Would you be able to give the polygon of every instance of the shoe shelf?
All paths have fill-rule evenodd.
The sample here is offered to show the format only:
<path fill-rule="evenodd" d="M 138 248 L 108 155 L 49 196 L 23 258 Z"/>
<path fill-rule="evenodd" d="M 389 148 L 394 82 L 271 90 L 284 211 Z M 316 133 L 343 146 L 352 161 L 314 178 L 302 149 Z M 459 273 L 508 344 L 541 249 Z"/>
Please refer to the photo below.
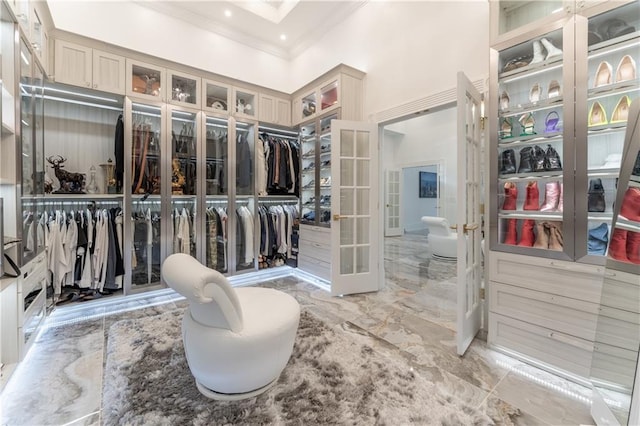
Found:
<path fill-rule="evenodd" d="M 595 126 L 590 126 L 588 130 L 588 137 L 620 133 L 623 137 L 626 130 L 626 121 L 621 123 L 607 124 Z"/>
<path fill-rule="evenodd" d="M 498 77 L 502 82 L 506 83 L 514 81 L 518 79 L 533 75 L 552 71 L 561 68 L 563 64 L 563 60 L 562 57 L 556 57 L 549 60 L 546 60 L 532 65 L 528 65 L 512 70 L 500 73 Z"/>
<path fill-rule="evenodd" d="M 509 181 L 532 180 L 532 179 L 544 181 L 547 180 L 563 180 L 563 170 L 557 171 L 532 172 L 526 173 L 519 173 L 500 175 L 498 177 L 499 181 L 504 182 Z"/>
<path fill-rule="evenodd" d="M 611 212 L 604 212 L 600 213 L 596 212 L 589 212 L 588 215 L 588 220 L 591 221 L 611 221 L 613 217 L 613 213 Z"/>
<path fill-rule="evenodd" d="M 540 144 L 544 144 L 552 142 L 561 142 L 563 138 L 563 134 L 560 130 L 560 132 L 549 133 L 538 135 L 538 134 L 522 136 L 518 136 L 506 138 L 499 139 L 498 146 L 501 148 L 509 148 L 517 146 L 523 146 Z"/>
<path fill-rule="evenodd" d="M 596 168 L 592 169 L 589 169 L 587 173 L 589 177 L 597 177 L 612 178 L 616 178 L 619 176 L 620 172 L 619 168 Z"/>
<path fill-rule="evenodd" d="M 526 104 L 520 105 L 514 108 L 509 108 L 501 111 L 501 117 L 505 118 L 522 115 L 524 113 L 541 111 L 549 109 L 561 107 L 563 100 L 562 96 L 557 96 L 549 99 L 543 99 L 539 101 L 535 102 L 531 102 Z"/>
<path fill-rule="evenodd" d="M 530 210 L 500 210 L 498 216 L 502 219 L 525 219 L 542 220 L 546 220 L 563 221 L 563 213 L 557 211 L 549 212 L 545 212 Z"/>
<path fill-rule="evenodd" d="M 609 85 L 597 87 L 589 89 L 587 93 L 589 101 L 598 99 L 603 97 L 615 95 L 631 93 L 640 91 L 640 79 L 636 77 L 636 79 L 624 81 L 618 83 L 614 83 Z"/>
<path fill-rule="evenodd" d="M 636 31 L 625 35 L 590 45 L 588 51 L 589 59 L 596 57 L 603 53 L 609 53 L 612 47 L 619 49 L 629 48 L 640 44 L 640 31 Z"/>

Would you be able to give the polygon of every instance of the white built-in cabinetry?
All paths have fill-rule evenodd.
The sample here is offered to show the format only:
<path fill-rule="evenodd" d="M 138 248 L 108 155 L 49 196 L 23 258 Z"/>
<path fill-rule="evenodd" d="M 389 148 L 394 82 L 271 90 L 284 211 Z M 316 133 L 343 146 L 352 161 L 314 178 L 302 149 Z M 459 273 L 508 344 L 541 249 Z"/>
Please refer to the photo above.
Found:
<path fill-rule="evenodd" d="M 55 40 L 55 55 L 54 78 L 57 82 L 120 94 L 125 94 L 125 58 L 117 55 L 62 40 Z"/>
<path fill-rule="evenodd" d="M 287 99 L 281 98 L 266 94 L 259 94 L 259 105 L 258 109 L 259 113 L 259 121 L 269 123 L 286 126 L 291 126 L 291 101 Z"/>

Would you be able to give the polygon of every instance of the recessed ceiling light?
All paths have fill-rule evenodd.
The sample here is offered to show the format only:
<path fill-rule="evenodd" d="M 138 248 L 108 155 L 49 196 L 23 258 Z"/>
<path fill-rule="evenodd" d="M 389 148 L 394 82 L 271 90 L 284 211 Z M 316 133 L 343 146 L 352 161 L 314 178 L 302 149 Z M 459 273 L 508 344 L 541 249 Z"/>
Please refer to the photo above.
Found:
<path fill-rule="evenodd" d="M 287 37 L 286 34 L 281 34 L 280 37 L 281 40 L 284 41 L 288 38 Z"/>
<path fill-rule="evenodd" d="M 224 11 L 224 15 L 227 17 L 231 17 L 232 15 L 232 14 L 231 10 L 228 9 Z"/>

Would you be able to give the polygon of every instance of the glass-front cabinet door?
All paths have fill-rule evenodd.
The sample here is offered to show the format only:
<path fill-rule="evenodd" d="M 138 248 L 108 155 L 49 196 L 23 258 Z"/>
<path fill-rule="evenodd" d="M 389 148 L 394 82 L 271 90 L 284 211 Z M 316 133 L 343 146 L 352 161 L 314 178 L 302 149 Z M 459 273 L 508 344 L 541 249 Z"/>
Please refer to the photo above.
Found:
<path fill-rule="evenodd" d="M 169 253 L 184 253 L 196 257 L 196 246 L 197 224 L 196 217 L 198 180 L 197 165 L 198 141 L 198 119 L 196 112 L 176 110 L 171 110 L 170 114 L 171 138 L 171 227 L 172 244 Z"/>
<path fill-rule="evenodd" d="M 338 80 L 334 80 L 322 86 L 320 90 L 321 111 L 324 112 L 330 109 L 338 104 L 339 86 Z"/>
<path fill-rule="evenodd" d="M 136 289 L 160 284 L 160 271 L 161 261 L 165 255 L 161 238 L 163 209 L 161 193 L 162 160 L 161 149 L 162 144 L 163 116 L 164 112 L 162 106 L 131 102 L 131 113 L 132 138 L 131 147 L 131 197 L 132 233 L 133 234 L 131 264 L 132 275 L 131 279 L 132 289 Z"/>
<path fill-rule="evenodd" d="M 576 140 L 579 146 L 585 146 L 584 150 L 576 150 L 578 170 L 577 176 L 587 176 L 576 183 L 577 194 L 586 194 L 575 199 L 577 220 L 576 245 L 577 257 L 591 262 L 602 263 L 612 234 L 611 225 L 628 116 L 631 103 L 640 100 L 640 86 L 636 67 L 640 59 L 640 3 L 632 2 L 622 6 L 586 17 L 578 16 L 576 20 L 576 51 L 580 53 L 576 63 L 579 76 L 585 76 L 577 81 L 576 90 L 578 94 L 576 114 Z"/>
<path fill-rule="evenodd" d="M 492 42 L 511 34 L 524 31 L 536 26 L 559 19 L 572 13 L 575 7 L 574 0 L 490 0 L 491 14 L 491 33 Z"/>
<path fill-rule="evenodd" d="M 167 80 L 168 85 L 170 92 L 170 102 L 179 105 L 200 106 L 200 90 L 201 79 L 197 77 L 170 71 L 169 70 Z"/>
<path fill-rule="evenodd" d="M 255 125 L 236 121 L 235 134 L 235 142 L 232 150 L 235 154 L 235 217 L 235 245 L 236 271 L 249 270 L 255 269 L 255 243 L 256 239 L 254 218 L 256 213 L 256 206 L 254 192 L 255 146 Z"/>
<path fill-rule="evenodd" d="M 156 102 L 165 100 L 163 83 L 165 82 L 165 69 L 152 64 L 148 64 L 135 61 L 127 60 L 126 64 L 127 68 L 126 82 L 127 87 L 126 93 L 131 96 L 139 98 L 144 98 Z"/>
<path fill-rule="evenodd" d="M 228 160 L 229 138 L 229 128 L 227 119 L 207 115 L 205 122 L 205 183 L 206 205 L 204 224 L 204 263 L 208 267 L 223 273 L 228 272 L 228 243 L 229 229 L 228 225 L 229 203 L 228 193 L 229 181 L 229 164 Z"/>
<path fill-rule="evenodd" d="M 230 87 L 221 83 L 208 80 L 203 80 L 203 109 L 206 110 L 217 113 L 228 114 L 229 110 L 229 106 Z"/>
<path fill-rule="evenodd" d="M 35 129 L 34 109 L 35 99 L 34 94 L 33 59 L 25 41 L 21 39 L 20 48 L 20 78 L 19 82 L 20 102 L 21 173 L 22 203 L 22 238 L 23 264 L 36 255 L 36 235 L 35 230 L 37 221 L 35 197 L 36 191 L 35 166 L 36 162 L 35 155 Z"/>
<path fill-rule="evenodd" d="M 301 174 L 300 193 L 302 208 L 301 222 L 308 224 L 316 224 L 316 213 L 318 209 L 318 201 L 316 195 L 317 191 L 316 186 L 316 142 L 317 138 L 316 125 L 316 121 L 303 125 L 300 130 L 301 150 Z"/>
<path fill-rule="evenodd" d="M 319 195 L 318 202 L 319 206 L 318 215 L 318 220 L 321 225 L 331 226 L 331 189 L 332 185 L 331 164 L 332 153 L 331 124 L 332 120 L 336 120 L 338 115 L 334 114 L 329 116 L 319 119 L 319 128 L 320 132 L 319 139 L 318 159 Z"/>
<path fill-rule="evenodd" d="M 572 255 L 572 246 L 564 237 L 565 231 L 572 232 L 570 224 L 565 223 L 565 218 L 571 216 L 572 205 L 569 201 L 569 211 L 565 210 L 566 201 L 572 198 L 573 158 L 573 138 L 572 75 L 567 76 L 563 64 L 572 63 L 572 44 L 565 40 L 566 32 L 561 27 L 533 39 L 524 41 L 494 53 L 492 57 L 497 82 L 495 104 L 490 107 L 497 111 L 496 134 L 492 135 L 496 141 L 495 164 L 493 172 L 496 176 L 495 208 L 498 213 L 495 227 L 498 245 L 505 251 L 526 253 L 534 249 L 539 255 L 555 257 L 568 257 Z M 549 252 L 565 253 L 566 255 L 548 255 Z"/>

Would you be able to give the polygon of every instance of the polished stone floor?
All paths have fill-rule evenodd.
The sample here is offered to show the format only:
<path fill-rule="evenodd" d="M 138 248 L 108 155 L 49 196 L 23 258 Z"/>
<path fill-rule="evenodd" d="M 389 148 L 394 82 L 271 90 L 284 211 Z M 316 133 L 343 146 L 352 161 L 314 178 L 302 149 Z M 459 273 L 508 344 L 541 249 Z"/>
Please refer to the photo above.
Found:
<path fill-rule="evenodd" d="M 303 308 L 347 332 L 370 335 L 376 339 L 376 349 L 393 357 L 403 357 L 421 374 L 468 403 L 483 410 L 500 425 L 566 425 L 593 424 L 589 412 L 590 390 L 489 349 L 484 341 L 476 339 L 464 357 L 457 357 L 455 350 L 455 264 L 430 260 L 424 236 L 407 236 L 396 238 L 387 238 L 385 242 L 385 286 L 380 292 L 333 298 L 325 291 L 293 275 L 269 280 L 261 285 L 280 289 L 294 296 Z M 47 319 L 47 323 L 25 360 L 18 368 L 0 396 L 0 424 L 12 425 L 100 425 L 101 395 L 106 344 L 109 327 L 119 320 L 153 315 L 185 306 L 185 301 L 168 289 L 150 295 L 98 301 L 87 305 L 59 308 Z"/>

